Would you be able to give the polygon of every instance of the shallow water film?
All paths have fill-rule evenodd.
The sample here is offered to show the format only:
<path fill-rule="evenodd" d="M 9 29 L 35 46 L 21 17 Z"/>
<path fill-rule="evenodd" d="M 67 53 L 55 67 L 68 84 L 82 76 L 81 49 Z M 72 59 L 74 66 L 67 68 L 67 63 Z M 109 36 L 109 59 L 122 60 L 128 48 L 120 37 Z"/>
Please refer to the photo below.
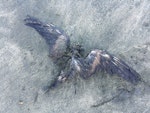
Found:
<path fill-rule="evenodd" d="M 0 0 L 0 78 L 0 113 L 149 113 L 150 111 L 150 42 L 150 0 L 71 0 L 35 0 L 37 1 L 30 0 Z M 89 53 L 93 49 L 103 49 L 121 59 L 140 74 L 142 81 L 135 85 L 115 75 L 111 76 L 104 72 L 100 72 L 85 80 L 80 77 L 73 78 L 44 94 L 44 87 L 50 84 L 50 82 L 59 74 L 57 65 L 49 57 L 49 50 L 48 46 L 38 33 L 33 29 L 26 26 L 23 21 L 26 17 L 27 14 L 38 18 L 43 22 L 56 25 L 65 31 L 70 38 L 72 44 L 81 44 L 85 49 L 85 53 Z"/>

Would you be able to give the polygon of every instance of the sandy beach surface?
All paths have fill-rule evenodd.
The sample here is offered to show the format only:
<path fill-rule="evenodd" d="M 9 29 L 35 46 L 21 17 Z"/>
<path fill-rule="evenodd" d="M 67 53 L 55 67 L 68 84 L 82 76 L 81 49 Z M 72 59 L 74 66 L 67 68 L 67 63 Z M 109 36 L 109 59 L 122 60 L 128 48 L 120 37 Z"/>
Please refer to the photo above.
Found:
<path fill-rule="evenodd" d="M 147 85 L 150 83 L 150 0 L 73 0 L 0 0 L 0 113 L 150 113 L 150 86 Z M 49 57 L 49 49 L 45 42 L 35 30 L 24 25 L 23 19 L 27 16 L 25 15 L 30 15 L 38 18 L 42 21 L 48 23 L 52 23 L 62 28 L 69 36 L 72 44 L 77 43 L 82 44 L 82 45 L 87 53 L 94 49 L 103 49 L 123 60 L 140 74 L 142 79 L 148 84 L 142 82 L 136 85 L 130 83 L 117 76 L 112 76 L 101 72 L 86 80 L 79 78 L 77 80 L 76 88 L 77 90 L 75 95 L 74 79 L 67 82 L 50 91 L 50 92 L 44 95 L 42 88 L 50 83 L 56 75 L 57 69 L 55 65 Z M 120 93 L 120 95 L 111 100 L 109 99 Z"/>

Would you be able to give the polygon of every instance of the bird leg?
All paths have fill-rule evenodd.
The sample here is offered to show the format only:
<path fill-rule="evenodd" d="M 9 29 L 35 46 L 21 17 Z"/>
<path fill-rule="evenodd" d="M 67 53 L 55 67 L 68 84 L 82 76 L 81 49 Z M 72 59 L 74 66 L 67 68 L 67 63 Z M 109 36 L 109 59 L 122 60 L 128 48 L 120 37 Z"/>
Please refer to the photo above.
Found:
<path fill-rule="evenodd" d="M 55 79 L 51 81 L 50 85 L 47 86 L 45 92 L 46 93 L 50 91 L 50 89 L 52 89 L 65 82 L 66 82 L 73 73 L 73 70 L 71 69 L 70 68 L 68 72 L 68 70 L 64 71 L 66 70 L 61 70 Z"/>
<path fill-rule="evenodd" d="M 50 85 L 47 86 L 45 91 L 44 92 L 44 93 L 48 93 L 50 90 L 51 89 L 55 88 L 56 87 L 60 84 L 66 81 L 67 81 L 68 78 L 67 77 L 62 70 L 59 74 L 60 75 L 55 78 L 55 79 L 51 81 Z"/>

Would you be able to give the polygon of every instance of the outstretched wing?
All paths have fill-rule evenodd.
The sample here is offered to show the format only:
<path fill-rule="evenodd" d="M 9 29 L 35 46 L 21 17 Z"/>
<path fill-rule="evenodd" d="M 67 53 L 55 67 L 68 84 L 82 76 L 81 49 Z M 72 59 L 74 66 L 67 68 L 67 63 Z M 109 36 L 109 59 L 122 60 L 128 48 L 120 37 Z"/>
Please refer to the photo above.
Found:
<path fill-rule="evenodd" d="M 66 50 L 70 45 L 70 40 L 68 36 L 61 30 L 52 24 L 46 24 L 42 22 L 36 18 L 32 17 L 28 15 L 27 16 L 25 20 L 24 18 L 25 24 L 25 25 L 29 26 L 33 28 L 45 39 L 47 44 L 49 45 L 50 51 L 50 56 L 55 59 L 59 58 L 64 54 Z"/>
<path fill-rule="evenodd" d="M 136 84 L 140 79 L 140 77 L 138 73 L 127 65 L 126 63 L 119 59 L 111 55 L 105 51 L 101 50 L 95 50 L 91 51 L 91 53 L 86 57 L 85 61 L 88 66 L 87 67 L 88 71 L 86 75 L 85 73 L 84 76 L 85 78 L 92 75 L 93 74 L 99 70 L 104 71 L 105 71 L 111 75 L 116 74 L 120 76 L 126 80 L 132 82 L 130 83 Z"/>

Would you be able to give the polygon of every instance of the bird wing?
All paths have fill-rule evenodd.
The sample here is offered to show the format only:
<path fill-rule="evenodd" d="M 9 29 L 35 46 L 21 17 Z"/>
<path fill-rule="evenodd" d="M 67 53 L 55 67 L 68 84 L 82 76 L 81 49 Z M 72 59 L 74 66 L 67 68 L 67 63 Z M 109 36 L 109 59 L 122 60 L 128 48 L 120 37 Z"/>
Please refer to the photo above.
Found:
<path fill-rule="evenodd" d="M 120 76 L 126 80 L 132 82 L 130 83 L 136 84 L 140 79 L 140 77 L 138 73 L 130 67 L 124 62 L 118 58 L 115 58 L 117 57 L 111 55 L 107 52 L 103 50 L 94 50 L 92 51 L 88 54 L 88 55 L 85 60 L 87 66 L 85 67 L 88 67 L 83 70 L 88 70 L 87 73 L 88 74 L 83 74 L 84 79 L 85 78 L 90 76 L 99 70 L 104 71 L 110 74 L 111 75 L 112 75 L 116 74 Z"/>
<path fill-rule="evenodd" d="M 25 21 L 25 25 L 29 26 L 33 28 L 45 39 L 47 44 L 49 45 L 50 51 L 50 56 L 57 59 L 58 58 L 59 58 L 64 54 L 66 50 L 70 45 L 70 40 L 68 36 L 64 33 L 64 31 L 56 27 L 55 25 L 51 24 L 46 24 L 42 22 L 38 19 L 34 17 L 32 17 L 28 15 L 27 16 L 24 20 Z"/>

